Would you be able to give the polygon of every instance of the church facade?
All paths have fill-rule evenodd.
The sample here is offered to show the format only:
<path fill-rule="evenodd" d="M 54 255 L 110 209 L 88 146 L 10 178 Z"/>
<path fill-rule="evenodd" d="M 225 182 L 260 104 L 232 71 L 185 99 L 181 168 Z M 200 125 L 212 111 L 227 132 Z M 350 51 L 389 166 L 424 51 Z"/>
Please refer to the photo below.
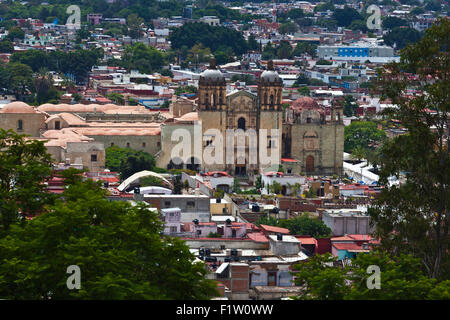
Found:
<path fill-rule="evenodd" d="M 283 110 L 282 99 L 283 82 L 273 67 L 273 63 L 269 61 L 267 69 L 260 76 L 256 95 L 244 90 L 227 93 L 225 79 L 212 60 L 210 67 L 200 75 L 198 86 L 198 97 L 197 110 L 163 124 L 161 130 L 162 151 L 158 158 L 158 165 L 170 168 L 186 168 L 204 171 L 225 171 L 232 175 L 250 175 L 257 174 L 262 170 L 276 171 L 285 158 L 298 164 L 293 174 L 326 175 L 342 175 L 344 130 L 342 108 L 336 100 L 331 109 L 331 115 L 327 118 L 324 108 L 318 105 L 312 98 L 306 97 L 298 99 L 289 107 Z M 173 152 L 179 145 L 180 137 L 173 139 L 176 129 L 182 129 L 185 134 L 178 134 L 185 140 L 190 139 L 187 148 L 182 156 L 174 156 Z"/>

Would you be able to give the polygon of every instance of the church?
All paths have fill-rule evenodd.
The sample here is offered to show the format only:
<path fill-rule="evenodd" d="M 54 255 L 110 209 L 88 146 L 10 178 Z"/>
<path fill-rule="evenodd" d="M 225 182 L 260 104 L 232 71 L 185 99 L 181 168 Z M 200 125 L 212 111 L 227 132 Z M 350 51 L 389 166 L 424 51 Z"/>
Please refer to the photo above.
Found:
<path fill-rule="evenodd" d="M 282 99 L 283 81 L 274 69 L 272 60 L 268 62 L 267 70 L 262 72 L 258 81 L 257 94 L 242 90 L 227 92 L 225 78 L 212 59 L 209 68 L 200 74 L 198 85 L 198 96 L 196 110 L 164 122 L 161 127 L 161 151 L 156 158 L 159 166 L 171 168 L 185 168 L 204 171 L 224 171 L 235 176 L 242 176 L 258 174 L 262 171 L 278 171 L 278 164 L 295 163 L 295 166 L 290 166 L 288 172 L 297 174 L 320 175 L 341 175 L 343 168 L 344 129 L 343 120 L 343 110 L 340 101 L 334 100 L 329 112 L 310 97 L 303 97 L 295 101 L 288 107 L 283 108 Z M 179 146 L 181 139 L 185 144 L 186 138 L 190 140 L 183 156 L 176 157 L 172 154 Z M 205 156 L 210 148 L 216 162 L 206 161 Z M 230 138 L 229 132 L 244 132 L 243 137 L 236 134 Z M 238 142 L 245 141 L 244 146 Z"/>

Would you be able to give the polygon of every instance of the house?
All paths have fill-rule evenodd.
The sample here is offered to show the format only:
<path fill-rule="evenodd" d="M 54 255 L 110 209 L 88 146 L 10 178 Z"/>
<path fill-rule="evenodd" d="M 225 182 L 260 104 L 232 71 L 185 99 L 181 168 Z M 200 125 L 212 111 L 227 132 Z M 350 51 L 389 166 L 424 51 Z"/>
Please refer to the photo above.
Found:
<path fill-rule="evenodd" d="M 373 245 L 377 245 L 378 241 L 369 235 L 353 234 L 348 235 L 343 235 L 345 236 L 331 238 L 332 255 L 338 258 L 338 260 L 352 259 L 356 257 L 360 253 L 367 253 L 371 251 Z"/>

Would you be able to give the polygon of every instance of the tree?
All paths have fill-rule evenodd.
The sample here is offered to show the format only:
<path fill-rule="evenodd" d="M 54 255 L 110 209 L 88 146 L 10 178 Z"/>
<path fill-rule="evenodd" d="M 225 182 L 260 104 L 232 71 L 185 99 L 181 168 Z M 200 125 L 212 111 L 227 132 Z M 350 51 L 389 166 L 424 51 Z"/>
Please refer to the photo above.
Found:
<path fill-rule="evenodd" d="M 303 95 L 304 96 L 310 96 L 310 90 L 307 86 L 304 86 L 300 87 L 297 91 Z"/>
<path fill-rule="evenodd" d="M 129 70 L 135 69 L 142 73 L 152 73 L 161 69 L 164 64 L 164 59 L 162 53 L 155 48 L 151 46 L 147 46 L 139 41 L 138 43 L 126 47 L 122 58 L 123 66 Z"/>
<path fill-rule="evenodd" d="M 292 54 L 293 50 L 288 41 L 281 41 L 279 46 L 277 48 L 277 57 L 280 59 L 287 59 L 292 57 Z"/>
<path fill-rule="evenodd" d="M 259 44 L 256 40 L 254 35 L 252 33 L 248 38 L 247 42 L 247 46 L 249 50 L 259 50 Z"/>
<path fill-rule="evenodd" d="M 344 104 L 343 102 L 344 110 L 344 115 L 348 117 L 352 117 L 352 116 L 356 115 L 356 110 L 358 106 L 353 96 L 349 95 L 346 95 L 344 99 Z"/>
<path fill-rule="evenodd" d="M 17 26 L 13 26 L 15 27 L 10 28 L 6 37 L 11 41 L 13 41 L 16 39 L 18 39 L 23 40 L 25 36 L 25 32 L 19 27 Z"/>
<path fill-rule="evenodd" d="M 345 296 L 349 293 L 349 288 L 346 284 L 345 280 L 345 271 L 334 267 L 333 264 L 337 259 L 331 256 L 332 255 L 328 253 L 323 255 L 316 255 L 304 262 L 293 266 L 293 274 L 296 277 L 295 282 L 296 285 L 305 287 L 303 291 L 298 298 L 306 300 L 314 299 L 323 300 L 343 300 Z"/>
<path fill-rule="evenodd" d="M 396 46 L 396 49 L 402 49 L 408 45 L 415 43 L 420 40 L 421 36 L 420 32 L 412 28 L 408 27 L 394 27 L 391 31 L 383 36 L 384 43 L 390 46 Z"/>
<path fill-rule="evenodd" d="M 317 45 L 313 44 L 311 44 L 305 41 L 300 41 L 302 42 L 298 42 L 292 54 L 294 55 L 292 56 L 301 56 L 301 55 L 306 53 L 313 57 L 317 54 L 316 53 Z"/>
<path fill-rule="evenodd" d="M 390 118 L 398 119 L 408 133 L 394 138 L 386 142 L 380 150 L 380 163 L 381 169 L 379 182 L 384 188 L 376 202 L 369 212 L 376 226 L 376 235 L 382 238 L 382 246 L 391 252 L 411 252 L 420 259 L 429 277 L 447 279 L 450 274 L 449 245 L 450 170 L 450 158 L 448 142 L 448 119 L 450 92 L 448 77 L 450 68 L 448 52 L 449 44 L 450 22 L 446 19 L 441 19 L 426 31 L 425 36 L 416 44 L 407 47 L 401 51 L 400 62 L 390 64 L 380 71 L 376 87 L 382 99 L 389 98 L 396 107 L 387 109 L 385 115 Z M 404 181 L 398 186 L 387 183 L 390 176 L 400 177 L 404 176 Z M 424 94 L 410 96 L 405 94 L 407 88 L 421 90 Z M 404 70 L 411 72 L 417 76 L 417 80 L 408 78 Z"/>
<path fill-rule="evenodd" d="M 378 129 L 376 123 L 371 121 L 353 121 L 349 126 L 345 127 L 344 132 L 344 148 L 345 152 L 351 153 L 357 146 L 364 149 L 373 148 L 378 144 L 382 143 L 385 139 L 386 135 L 384 131 Z"/>
<path fill-rule="evenodd" d="M 14 47 L 11 41 L 7 39 L 0 41 L 0 53 L 13 53 L 14 51 Z"/>
<path fill-rule="evenodd" d="M 176 175 L 175 177 L 174 184 L 173 194 L 182 194 L 183 184 L 181 181 L 181 177 L 180 175 Z"/>
<path fill-rule="evenodd" d="M 240 187 L 240 183 L 238 179 L 236 178 L 234 178 L 233 183 L 233 193 L 240 193 L 241 191 Z"/>
<path fill-rule="evenodd" d="M 213 52 L 217 51 L 221 45 L 222 46 L 231 47 L 235 55 L 239 55 L 245 53 L 247 50 L 247 43 L 241 33 L 226 27 L 218 26 L 211 26 L 205 23 L 186 23 L 181 27 L 174 29 L 169 38 L 173 49 L 180 49 L 184 46 L 191 48 L 197 44 L 202 44 L 204 48 L 208 48 Z"/>
<path fill-rule="evenodd" d="M 362 16 L 358 13 L 358 11 L 352 8 L 345 6 L 344 9 L 336 9 L 333 14 L 333 19 L 337 21 L 337 25 L 339 26 L 346 27 L 350 26 L 353 21 L 355 20 L 359 20 L 363 21 L 364 20 Z"/>
<path fill-rule="evenodd" d="M 262 225 L 277 226 L 278 224 L 278 223 L 277 219 L 271 216 L 267 217 L 268 216 L 260 216 L 255 223 L 255 225 L 259 227 L 262 223 Z"/>
<path fill-rule="evenodd" d="M 125 101 L 125 100 L 124 96 L 116 92 L 113 92 L 109 94 L 108 93 L 107 98 L 113 101 L 119 105 L 124 105 Z"/>
<path fill-rule="evenodd" d="M 22 98 L 25 94 L 30 92 L 33 88 L 32 75 L 32 70 L 29 66 L 19 63 L 9 63 L 6 68 L 9 75 L 9 79 L 8 88 L 17 96 L 18 100 L 22 100 Z"/>
<path fill-rule="evenodd" d="M 129 36 L 134 39 L 138 39 L 141 38 L 142 28 L 144 21 L 142 18 L 138 17 L 138 15 L 136 14 L 130 14 L 127 18 L 127 24 L 129 28 Z"/>
<path fill-rule="evenodd" d="M 409 25 L 408 22 L 402 19 L 395 17 L 387 17 L 382 21 L 382 25 L 383 29 L 392 29 L 396 27 L 406 26 L 407 27 Z"/>
<path fill-rule="evenodd" d="M 187 57 L 187 61 L 189 61 L 197 65 L 197 64 L 210 61 L 211 55 L 211 51 L 209 48 L 205 48 L 201 43 L 195 45 L 190 49 Z"/>
<path fill-rule="evenodd" d="M 294 33 L 298 31 L 298 27 L 295 23 L 291 22 L 286 22 L 281 25 L 278 30 L 280 34 L 290 34 Z"/>
<path fill-rule="evenodd" d="M 32 140 L 25 139 L 25 135 L 19 135 L 11 130 L 7 131 L 0 128 L 0 160 L 1 164 L 0 169 L 0 237 L 8 230 L 10 225 L 15 223 L 21 218 L 34 215 L 44 210 L 43 206 L 51 201 L 51 197 L 44 192 L 45 188 L 44 179 L 51 174 L 51 159 L 42 141 Z"/>
<path fill-rule="evenodd" d="M 30 221 L 23 222 L 23 226 L 12 225 L 7 237 L 0 240 L 0 296 L 7 299 L 34 299 L 38 300 L 59 299 L 207 299 L 217 295 L 213 281 L 205 279 L 206 269 L 202 262 L 194 262 L 195 257 L 189 252 L 189 248 L 179 239 L 159 235 L 163 229 L 157 213 L 149 210 L 147 205 L 143 203 L 133 206 L 126 202 L 111 202 L 106 199 L 106 191 L 101 189 L 98 183 L 89 180 L 69 185 L 63 194 L 64 201 L 59 200 L 44 213 Z M 69 265 L 79 266 L 81 273 L 81 290 L 68 290 L 66 283 L 67 277 L 66 270 Z"/>
<path fill-rule="evenodd" d="M 146 152 L 134 150 L 129 148 L 122 148 L 115 146 L 106 148 L 106 159 L 105 164 L 108 169 L 115 172 L 119 172 L 122 180 L 127 178 L 137 172 L 144 170 L 152 170 L 155 166 L 155 161 L 152 155 Z"/>
<path fill-rule="evenodd" d="M 280 221 L 279 226 L 289 229 L 290 233 L 296 235 L 309 235 L 313 237 L 318 238 L 329 237 L 331 234 L 331 229 L 325 225 L 322 221 L 316 218 L 312 218 L 305 214 L 304 215 L 292 219 L 282 220 Z"/>
<path fill-rule="evenodd" d="M 56 89 L 53 85 L 53 80 L 51 75 L 45 70 L 41 70 L 41 73 L 33 78 L 34 91 L 36 92 L 36 97 L 35 101 L 38 106 L 45 103 L 52 102 L 57 103 L 59 95 L 58 91 Z"/>
<path fill-rule="evenodd" d="M 419 259 L 414 258 L 410 255 L 401 254 L 397 256 L 393 256 L 381 250 L 374 250 L 369 253 L 360 253 L 353 259 L 351 266 L 341 267 L 336 257 L 332 257 L 329 253 L 322 255 L 316 255 L 308 260 L 293 266 L 292 274 L 296 277 L 295 284 L 304 288 L 297 299 L 342 300 L 404 300 L 443 299 L 450 299 L 450 281 L 437 282 L 436 279 L 431 279 L 426 276 L 421 268 Z M 367 272 L 369 266 L 378 266 L 380 270 L 380 289 L 369 289 L 367 284 L 372 273 Z"/>

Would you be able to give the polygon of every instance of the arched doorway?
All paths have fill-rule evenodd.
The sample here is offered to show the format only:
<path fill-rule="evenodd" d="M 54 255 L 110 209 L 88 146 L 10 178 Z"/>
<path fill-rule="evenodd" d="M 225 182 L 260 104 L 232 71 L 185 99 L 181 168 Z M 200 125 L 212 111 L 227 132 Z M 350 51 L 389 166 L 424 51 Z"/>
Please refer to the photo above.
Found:
<path fill-rule="evenodd" d="M 177 158 L 172 158 L 174 159 L 171 159 L 169 164 L 167 166 L 168 169 L 183 169 L 183 161 L 181 159 Z"/>
<path fill-rule="evenodd" d="M 245 130 L 246 126 L 246 122 L 245 118 L 242 117 L 238 119 L 238 129 L 240 129 Z"/>
<path fill-rule="evenodd" d="M 186 168 L 190 170 L 197 171 L 199 171 L 200 167 L 200 163 L 195 157 L 191 157 L 187 164 L 186 163 Z"/>
<path fill-rule="evenodd" d="M 306 157 L 306 172 L 313 172 L 314 170 L 314 157 L 310 155 Z"/>

